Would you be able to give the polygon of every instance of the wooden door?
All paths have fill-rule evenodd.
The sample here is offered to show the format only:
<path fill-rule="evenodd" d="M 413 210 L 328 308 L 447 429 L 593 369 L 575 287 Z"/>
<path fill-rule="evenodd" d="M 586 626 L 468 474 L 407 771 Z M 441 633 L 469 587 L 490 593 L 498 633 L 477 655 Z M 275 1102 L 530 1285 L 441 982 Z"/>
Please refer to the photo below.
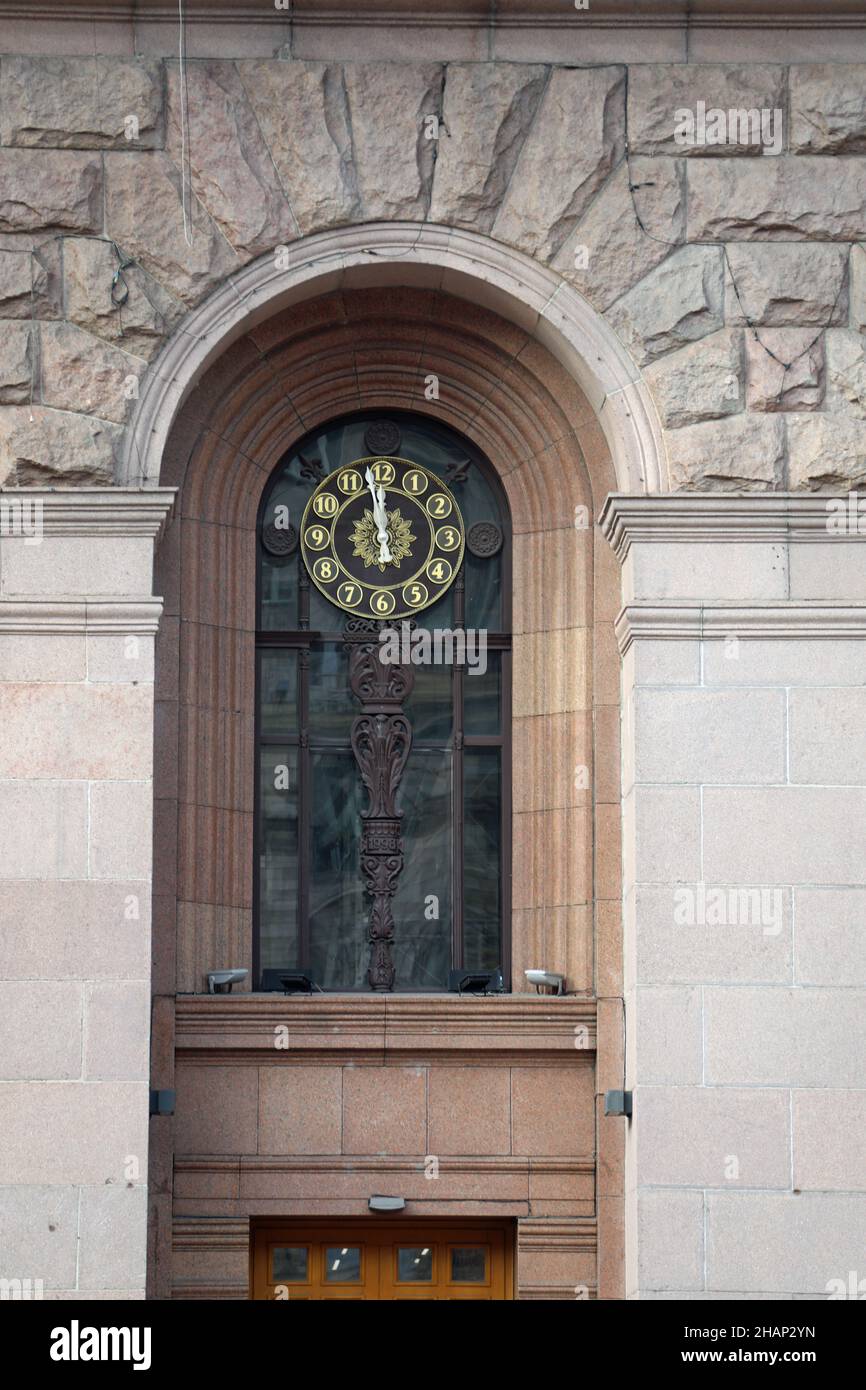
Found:
<path fill-rule="evenodd" d="M 513 1297 L 513 1231 L 509 1222 L 394 1221 L 370 1219 L 321 1222 L 288 1222 L 253 1225 L 252 1295 L 255 1300 L 285 1301 L 334 1299 L 349 1300 L 505 1300 Z"/>

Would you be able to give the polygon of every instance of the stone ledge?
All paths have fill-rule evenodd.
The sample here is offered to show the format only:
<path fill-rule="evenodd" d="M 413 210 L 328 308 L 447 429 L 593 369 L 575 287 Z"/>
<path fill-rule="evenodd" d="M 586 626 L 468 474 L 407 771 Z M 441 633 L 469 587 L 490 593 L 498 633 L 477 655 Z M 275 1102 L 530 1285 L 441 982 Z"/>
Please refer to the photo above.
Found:
<path fill-rule="evenodd" d="M 153 634 L 157 632 L 163 605 L 162 598 L 143 598 L 138 599 L 69 601 L 58 599 L 0 599 L 0 635 L 35 633 L 41 635 L 91 633 Z"/>
<path fill-rule="evenodd" d="M 650 496 L 614 493 L 607 496 L 598 521 L 602 535 L 608 540 L 619 560 L 624 561 L 634 543 L 657 544 L 676 542 L 728 543 L 735 542 L 783 543 L 788 542 L 866 541 L 866 533 L 836 536 L 828 530 L 827 502 L 847 499 L 847 494 L 774 492 L 738 494 L 701 493 Z"/>
<path fill-rule="evenodd" d="M 782 600 L 776 603 L 758 603 L 751 605 L 716 603 L 712 605 L 673 603 L 630 604 L 622 609 L 614 625 L 621 654 L 625 655 L 636 639 L 724 639 L 734 633 L 740 639 L 827 639 L 866 640 L 866 604 L 846 605 L 819 602 L 809 603 Z"/>
<path fill-rule="evenodd" d="M 56 488 L 22 487 L 0 490 L 0 512 L 6 509 L 13 519 L 18 508 L 31 510 L 38 506 L 41 511 L 39 523 L 43 537 L 140 536 L 156 538 L 171 514 L 177 492 L 175 488 L 96 487 Z M 13 535 L 2 538 L 33 543 L 32 537 Z"/>
<path fill-rule="evenodd" d="M 596 1001 L 574 997 L 496 996 L 480 999 L 457 996 L 294 996 L 246 994 L 234 997 L 178 995 L 176 1007 L 176 1045 L 179 1054 L 199 1053 L 206 1062 L 249 1062 L 251 1053 L 264 1054 L 276 1064 L 310 1061 L 316 1055 L 332 1060 L 337 1053 L 374 1054 L 377 1061 L 392 1054 L 401 1061 L 414 1054 L 444 1060 L 450 1054 L 461 1056 L 468 1050 L 484 1056 L 508 1054 L 523 1062 L 541 1053 L 549 1064 L 590 1061 L 596 1046 Z M 288 1028 L 288 1048 L 274 1048 L 274 1029 L 281 1026 Z M 575 1027 L 586 1028 L 586 1047 L 575 1048 Z"/>

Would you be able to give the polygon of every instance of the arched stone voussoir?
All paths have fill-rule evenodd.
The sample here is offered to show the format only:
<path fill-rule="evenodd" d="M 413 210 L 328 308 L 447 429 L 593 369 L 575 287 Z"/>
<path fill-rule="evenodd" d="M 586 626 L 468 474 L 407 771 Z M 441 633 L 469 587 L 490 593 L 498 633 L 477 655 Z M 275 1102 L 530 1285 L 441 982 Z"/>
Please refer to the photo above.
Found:
<path fill-rule="evenodd" d="M 264 256 L 233 275 L 187 316 L 145 376 L 136 414 L 129 427 L 117 481 L 127 486 L 158 486 L 166 441 L 179 410 L 206 370 L 237 340 L 280 313 L 332 291 L 362 287 L 432 287 L 491 311 L 524 330 L 550 352 L 585 394 L 598 419 L 610 450 L 619 491 L 646 493 L 669 491 L 662 433 L 653 402 L 637 367 L 606 320 L 556 273 L 527 256 L 478 233 L 425 224 L 384 222 L 349 226 L 303 238 L 286 248 L 288 257 Z"/>

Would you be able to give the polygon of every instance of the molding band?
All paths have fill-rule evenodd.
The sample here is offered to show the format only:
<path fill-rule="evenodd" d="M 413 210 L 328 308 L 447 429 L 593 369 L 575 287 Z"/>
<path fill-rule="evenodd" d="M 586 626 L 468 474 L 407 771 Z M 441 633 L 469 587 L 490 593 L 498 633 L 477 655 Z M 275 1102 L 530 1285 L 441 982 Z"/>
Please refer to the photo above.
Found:
<path fill-rule="evenodd" d="M 780 600 L 746 606 L 741 603 L 686 604 L 676 601 L 669 603 L 637 603 L 625 605 L 617 618 L 615 628 L 620 651 L 624 656 L 635 639 L 723 639 L 732 635 L 742 639 L 775 639 L 866 640 L 866 603 L 853 605 Z"/>
<path fill-rule="evenodd" d="M 116 599 L 73 601 L 52 599 L 0 599 L 0 635 L 24 634 L 28 633 L 41 635 L 89 633 L 156 634 L 163 607 L 162 598 L 143 597 L 129 600 Z"/>
<path fill-rule="evenodd" d="M 30 538 L 19 524 L 24 518 L 29 523 L 35 512 L 39 518 L 39 530 L 42 537 L 121 537 L 142 536 L 156 539 L 170 515 L 177 492 L 175 488 L 129 488 L 112 486 L 105 488 L 79 488 L 59 489 L 32 487 L 0 489 L 0 538 L 17 540 Z"/>

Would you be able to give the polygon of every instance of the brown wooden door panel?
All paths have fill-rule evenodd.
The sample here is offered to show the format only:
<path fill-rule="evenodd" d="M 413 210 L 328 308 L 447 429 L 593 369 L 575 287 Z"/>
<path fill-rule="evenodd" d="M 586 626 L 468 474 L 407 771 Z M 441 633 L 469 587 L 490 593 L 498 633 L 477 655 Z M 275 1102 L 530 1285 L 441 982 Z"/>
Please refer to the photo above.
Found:
<path fill-rule="evenodd" d="M 508 1222 L 412 1221 L 366 1221 L 350 1218 L 343 1221 L 253 1224 L 252 1297 L 257 1300 L 281 1301 L 336 1300 L 505 1300 L 513 1297 L 513 1224 Z"/>

